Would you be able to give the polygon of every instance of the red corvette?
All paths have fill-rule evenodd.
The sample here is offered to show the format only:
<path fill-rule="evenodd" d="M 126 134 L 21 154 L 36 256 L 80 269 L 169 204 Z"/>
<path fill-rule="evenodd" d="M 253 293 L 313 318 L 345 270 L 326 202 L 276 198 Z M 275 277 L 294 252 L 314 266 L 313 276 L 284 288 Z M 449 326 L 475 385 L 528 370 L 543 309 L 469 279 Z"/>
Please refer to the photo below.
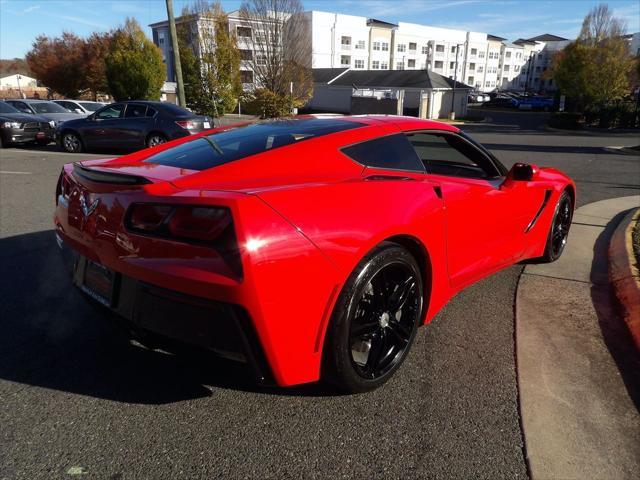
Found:
<path fill-rule="evenodd" d="M 86 295 L 124 317 L 139 338 L 167 338 L 204 347 L 251 365 L 260 379 L 287 386 L 325 378 L 348 392 L 368 391 L 387 381 L 404 360 L 420 325 L 428 323 L 455 293 L 476 281 L 521 260 L 555 261 L 564 249 L 575 203 L 575 183 L 560 171 L 518 163 L 509 171 L 488 151 L 453 126 L 414 118 L 366 116 L 326 118 L 302 117 L 212 130 L 118 158 L 65 165 L 58 181 L 54 219 L 58 243 L 72 268 L 73 281 Z"/>

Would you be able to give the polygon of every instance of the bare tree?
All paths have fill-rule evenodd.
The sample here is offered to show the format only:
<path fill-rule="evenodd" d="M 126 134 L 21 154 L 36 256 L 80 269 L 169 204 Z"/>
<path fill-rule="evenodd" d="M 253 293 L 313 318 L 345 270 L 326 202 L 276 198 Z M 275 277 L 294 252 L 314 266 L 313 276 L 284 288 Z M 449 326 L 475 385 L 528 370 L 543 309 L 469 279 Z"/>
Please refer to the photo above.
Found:
<path fill-rule="evenodd" d="M 578 40 L 590 45 L 597 45 L 608 39 L 617 39 L 624 35 L 626 29 L 626 25 L 624 21 L 613 16 L 613 12 L 610 9 L 607 4 L 600 4 L 592 9 L 583 20 L 581 31 L 579 35 Z"/>
<path fill-rule="evenodd" d="M 253 71 L 255 84 L 272 92 L 281 97 L 290 97 L 291 106 L 301 106 L 310 98 L 313 86 L 311 71 L 311 42 L 310 25 L 304 14 L 300 0 L 244 0 L 240 9 L 242 25 L 238 26 L 238 43 L 242 53 L 241 57 Z"/>

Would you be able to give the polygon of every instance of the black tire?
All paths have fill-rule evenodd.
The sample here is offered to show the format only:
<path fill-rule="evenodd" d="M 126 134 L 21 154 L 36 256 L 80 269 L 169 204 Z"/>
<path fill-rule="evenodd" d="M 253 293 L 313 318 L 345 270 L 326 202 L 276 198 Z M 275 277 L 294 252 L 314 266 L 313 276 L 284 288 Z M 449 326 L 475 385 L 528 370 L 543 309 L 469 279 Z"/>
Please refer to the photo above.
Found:
<path fill-rule="evenodd" d="M 543 256 L 538 259 L 539 263 L 550 263 L 559 259 L 562 254 L 566 244 L 572 219 L 573 211 L 573 201 L 571 195 L 565 190 L 561 195 L 556 205 L 553 218 L 551 223 Z"/>
<path fill-rule="evenodd" d="M 387 381 L 398 369 L 406 357 L 414 340 L 421 316 L 423 303 L 423 281 L 418 264 L 409 251 L 397 244 L 386 242 L 377 247 L 361 260 L 345 284 L 335 305 L 326 336 L 323 354 L 323 378 L 348 394 L 373 390 Z"/>
<path fill-rule="evenodd" d="M 147 137 L 146 141 L 146 145 L 148 148 L 156 146 L 166 142 L 167 138 L 162 134 L 158 132 L 151 132 Z"/>
<path fill-rule="evenodd" d="M 82 141 L 79 135 L 75 132 L 71 131 L 67 131 L 62 134 L 61 143 L 63 150 L 69 153 L 81 153 L 84 149 Z"/>

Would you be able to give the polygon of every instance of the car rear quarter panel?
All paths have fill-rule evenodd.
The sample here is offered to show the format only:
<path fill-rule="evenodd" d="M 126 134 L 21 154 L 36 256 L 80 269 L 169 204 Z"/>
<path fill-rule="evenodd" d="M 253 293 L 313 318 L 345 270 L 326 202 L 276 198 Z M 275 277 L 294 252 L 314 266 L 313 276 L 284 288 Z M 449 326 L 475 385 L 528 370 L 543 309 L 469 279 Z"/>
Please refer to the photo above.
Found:
<path fill-rule="evenodd" d="M 404 236 L 414 240 L 426 250 L 429 264 L 421 267 L 432 276 L 425 283 L 428 307 L 424 313 L 424 320 L 430 320 L 450 296 L 446 266 L 446 248 L 444 234 L 444 213 L 441 201 L 434 192 L 433 185 L 425 178 L 421 180 L 379 180 L 369 181 L 363 178 L 337 184 L 313 186 L 285 191 L 274 190 L 260 193 L 261 197 L 277 210 L 322 251 L 339 270 L 339 289 L 343 286 L 349 276 L 363 257 L 376 246 L 387 239 L 398 236 Z"/>

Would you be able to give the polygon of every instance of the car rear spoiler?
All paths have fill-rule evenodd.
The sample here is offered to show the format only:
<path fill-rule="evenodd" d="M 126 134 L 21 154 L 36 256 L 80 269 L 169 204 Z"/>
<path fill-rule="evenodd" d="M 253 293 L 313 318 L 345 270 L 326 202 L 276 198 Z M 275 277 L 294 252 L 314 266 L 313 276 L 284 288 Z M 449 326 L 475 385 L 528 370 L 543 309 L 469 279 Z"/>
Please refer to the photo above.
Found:
<path fill-rule="evenodd" d="M 74 175 L 93 182 L 114 184 L 119 185 L 143 185 L 153 183 L 148 179 L 140 176 L 96 170 L 88 168 L 77 162 L 73 164 L 73 171 Z"/>

